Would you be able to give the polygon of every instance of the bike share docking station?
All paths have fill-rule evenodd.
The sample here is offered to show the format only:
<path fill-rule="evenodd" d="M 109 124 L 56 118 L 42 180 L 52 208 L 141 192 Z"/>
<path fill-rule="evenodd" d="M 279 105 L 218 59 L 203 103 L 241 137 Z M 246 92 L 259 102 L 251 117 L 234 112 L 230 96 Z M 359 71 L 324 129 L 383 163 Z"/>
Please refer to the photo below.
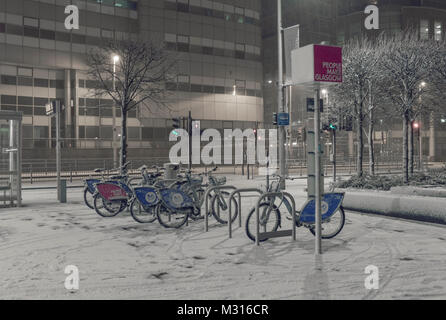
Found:
<path fill-rule="evenodd" d="M 265 239 L 291 236 L 294 242 L 296 238 L 296 227 L 301 226 L 308 227 L 315 236 L 315 254 L 318 255 L 322 253 L 321 241 L 322 237 L 322 221 L 330 221 L 331 217 L 337 210 L 341 209 L 342 215 L 341 224 L 338 231 L 323 237 L 328 238 L 335 236 L 342 228 L 346 217 L 341 206 L 344 195 L 340 193 L 333 193 L 324 195 L 324 180 L 321 160 L 323 152 L 320 141 L 321 129 L 321 119 L 320 114 L 323 107 L 321 101 L 321 87 L 342 82 L 342 47 L 318 45 L 311 45 L 291 50 L 291 67 L 289 72 L 292 79 L 286 86 L 283 82 L 283 70 L 279 67 L 279 97 L 281 98 L 285 87 L 291 85 L 300 86 L 314 91 L 314 99 L 307 99 L 307 111 L 309 116 L 306 121 L 307 131 L 307 158 L 308 178 L 307 182 L 308 200 L 299 213 L 295 208 L 295 201 L 292 195 L 284 191 L 280 192 L 264 192 L 256 188 L 238 189 L 232 186 L 226 189 L 234 189 L 229 198 L 229 238 L 232 238 L 232 200 L 238 195 L 238 210 L 241 214 L 241 193 L 256 192 L 260 194 L 255 207 L 255 218 L 256 222 L 255 241 L 257 246 Z M 291 212 L 293 224 L 291 230 L 286 230 L 267 232 L 266 225 L 270 211 L 266 215 L 262 214 L 262 219 L 266 219 L 263 225 L 264 231 L 260 227 L 260 214 L 259 210 L 263 200 L 268 198 L 273 201 L 277 198 L 282 198 L 282 203 L 286 201 Z M 205 231 L 208 231 L 208 215 L 209 211 L 207 198 L 212 189 L 206 191 Z M 279 54 L 279 65 L 282 65 L 282 55 Z M 279 44 L 279 50 L 281 54 L 283 45 Z M 286 123 L 278 123 L 279 126 L 286 126 Z M 239 216 L 239 224 L 241 227 L 241 216 Z M 282 111 L 282 115 L 290 117 Z M 279 30 L 280 35 L 283 30 Z"/>

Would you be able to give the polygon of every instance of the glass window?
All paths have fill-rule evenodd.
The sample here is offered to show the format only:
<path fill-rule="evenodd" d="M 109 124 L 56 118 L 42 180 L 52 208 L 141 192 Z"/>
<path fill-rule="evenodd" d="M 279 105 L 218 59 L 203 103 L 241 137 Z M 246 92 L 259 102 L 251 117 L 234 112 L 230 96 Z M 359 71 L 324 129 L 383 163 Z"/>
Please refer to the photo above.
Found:
<path fill-rule="evenodd" d="M 80 139 L 84 139 L 85 137 L 85 126 L 79 126 L 79 137 Z"/>
<path fill-rule="evenodd" d="M 12 34 L 19 35 L 23 35 L 23 28 L 24 27 L 15 25 L 7 24 L 6 29 L 7 33 Z"/>
<path fill-rule="evenodd" d="M 153 128 L 149 127 L 143 127 L 142 129 L 141 127 L 142 135 L 142 139 L 145 140 L 149 140 L 153 139 Z"/>
<path fill-rule="evenodd" d="M 1 98 L 1 102 L 2 106 L 4 104 L 8 104 L 12 105 L 11 104 L 15 105 L 16 103 L 16 96 L 8 95 L 2 95 Z"/>
<path fill-rule="evenodd" d="M 109 126 L 105 126 L 100 128 L 100 137 L 103 139 L 112 139 L 113 137 L 113 127 Z"/>
<path fill-rule="evenodd" d="M 55 40 L 55 31 L 46 30 L 42 30 L 41 28 L 40 33 L 40 38 L 44 39 Z"/>
<path fill-rule="evenodd" d="M 43 87 L 48 88 L 49 84 L 49 83 L 48 79 L 34 78 L 34 86 L 37 87 Z"/>
<path fill-rule="evenodd" d="M 34 110 L 34 115 L 46 115 L 46 108 L 44 107 L 36 107 L 35 105 Z"/>
<path fill-rule="evenodd" d="M 49 138 L 49 127 L 47 126 L 34 126 L 34 139 L 42 139 Z"/>
<path fill-rule="evenodd" d="M 429 39 L 429 21 L 427 20 L 422 19 L 420 22 L 420 39 Z"/>
<path fill-rule="evenodd" d="M 139 127 L 128 127 L 128 139 L 131 140 L 139 140 L 140 138 L 140 132 Z"/>
<path fill-rule="evenodd" d="M 94 139 L 99 138 L 99 127 L 95 126 L 87 126 L 86 129 L 86 138 L 89 139 Z"/>
<path fill-rule="evenodd" d="M 32 107 L 33 103 L 33 99 L 32 97 L 20 96 L 18 98 L 18 104 L 23 105 L 31 105 Z"/>
<path fill-rule="evenodd" d="M 435 40 L 440 41 L 442 40 L 442 22 L 436 21 L 434 27 L 435 36 Z"/>
<path fill-rule="evenodd" d="M 112 108 L 106 107 L 101 106 L 100 109 L 100 116 L 104 118 L 109 118 L 113 116 L 113 113 Z"/>
<path fill-rule="evenodd" d="M 16 76 L 2 75 L 1 78 L 1 82 L 2 84 L 11 85 L 15 85 L 17 84 L 17 80 Z"/>
<path fill-rule="evenodd" d="M 56 32 L 56 40 L 60 41 L 69 42 L 70 42 L 71 37 L 70 33 L 60 32 Z"/>
<path fill-rule="evenodd" d="M 35 97 L 34 100 L 34 105 L 37 106 L 45 106 L 49 101 L 49 99 L 47 98 L 43 98 Z"/>
<path fill-rule="evenodd" d="M 86 115 L 89 116 L 99 116 L 99 108 L 97 107 L 91 107 L 86 109 Z"/>
<path fill-rule="evenodd" d="M 97 99 L 86 98 L 85 100 L 86 102 L 86 106 L 89 107 L 95 107 L 99 105 L 99 100 Z"/>
<path fill-rule="evenodd" d="M 18 85 L 25 86 L 33 86 L 33 78 L 29 77 L 23 77 L 19 76 L 18 79 Z"/>
<path fill-rule="evenodd" d="M 24 29 L 24 36 L 33 37 L 39 37 L 39 29 L 35 27 L 31 27 L 25 26 Z"/>
<path fill-rule="evenodd" d="M 17 108 L 19 112 L 23 112 L 24 115 L 31 115 L 32 117 L 33 113 L 33 107 L 31 106 L 18 106 L 18 108 Z"/>
<path fill-rule="evenodd" d="M 32 139 L 33 137 L 33 126 L 31 125 L 23 125 L 22 128 L 22 132 L 23 138 L 28 139 Z"/>

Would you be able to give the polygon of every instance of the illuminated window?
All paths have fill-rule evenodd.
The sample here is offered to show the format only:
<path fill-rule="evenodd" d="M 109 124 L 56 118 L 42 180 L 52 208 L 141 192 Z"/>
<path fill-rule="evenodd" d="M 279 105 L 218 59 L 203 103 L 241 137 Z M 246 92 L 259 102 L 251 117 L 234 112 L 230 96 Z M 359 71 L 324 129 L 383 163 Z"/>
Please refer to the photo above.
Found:
<path fill-rule="evenodd" d="M 424 19 L 420 21 L 420 39 L 424 40 L 429 39 L 429 21 Z"/>
<path fill-rule="evenodd" d="M 435 36 L 434 34 L 435 40 L 440 41 L 442 40 L 442 23 L 438 21 L 436 21 L 434 27 Z"/>

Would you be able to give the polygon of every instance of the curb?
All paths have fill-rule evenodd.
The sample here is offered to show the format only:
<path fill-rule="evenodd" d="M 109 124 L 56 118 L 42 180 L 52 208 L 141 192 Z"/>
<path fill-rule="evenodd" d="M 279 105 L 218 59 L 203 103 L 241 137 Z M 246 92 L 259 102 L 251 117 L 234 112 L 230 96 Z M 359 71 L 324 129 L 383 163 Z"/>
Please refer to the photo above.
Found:
<path fill-rule="evenodd" d="M 393 194 L 389 192 L 365 191 L 356 191 L 337 189 L 339 191 L 345 191 L 345 196 L 343 206 L 346 209 L 365 213 L 369 213 L 399 218 L 419 221 L 446 225 L 446 199 L 441 198 L 401 195 Z"/>

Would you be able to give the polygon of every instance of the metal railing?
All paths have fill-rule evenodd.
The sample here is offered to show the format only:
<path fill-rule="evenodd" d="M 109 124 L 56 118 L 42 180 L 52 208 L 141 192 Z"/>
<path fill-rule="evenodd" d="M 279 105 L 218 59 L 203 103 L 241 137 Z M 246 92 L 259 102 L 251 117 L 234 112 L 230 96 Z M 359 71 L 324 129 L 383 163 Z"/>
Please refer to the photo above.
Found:
<path fill-rule="evenodd" d="M 93 158 L 89 159 L 62 159 L 61 164 L 61 177 L 71 182 L 75 179 L 84 178 L 90 176 L 95 176 L 93 170 L 96 168 L 110 169 L 114 167 L 113 163 L 113 159 L 103 158 Z M 56 177 L 56 160 L 42 159 L 22 160 L 22 179 L 26 182 L 32 183 L 39 180 L 52 179 Z M 400 155 L 384 155 L 378 154 L 375 158 L 375 173 L 380 174 L 395 173 L 402 172 L 402 161 Z M 340 175 L 351 175 L 356 173 L 356 157 L 350 156 L 336 156 L 336 163 L 337 173 Z M 142 165 L 153 166 L 162 166 L 166 163 L 170 162 L 169 158 L 163 157 L 152 157 L 143 159 L 135 158 L 136 159 L 128 158 L 131 163 L 129 169 L 131 174 L 137 174 L 136 169 Z M 307 160 L 304 158 L 295 158 L 291 159 L 287 159 L 287 166 L 289 174 L 303 177 L 307 176 Z M 246 165 L 225 165 L 220 167 L 219 174 L 236 174 L 246 176 L 248 175 L 248 166 Z M 325 176 L 330 176 L 333 172 L 333 168 L 332 164 L 326 156 L 323 160 L 324 172 Z M 259 175 L 259 164 L 250 165 L 250 171 L 249 175 L 251 179 Z M 368 172 L 369 168 L 368 157 L 367 154 L 364 158 L 363 167 L 364 172 Z M 198 171 L 205 171 L 212 166 L 192 166 Z M 415 169 L 419 170 L 419 159 L 415 155 L 414 160 Z M 425 158 L 421 168 L 426 169 L 428 165 Z"/>

